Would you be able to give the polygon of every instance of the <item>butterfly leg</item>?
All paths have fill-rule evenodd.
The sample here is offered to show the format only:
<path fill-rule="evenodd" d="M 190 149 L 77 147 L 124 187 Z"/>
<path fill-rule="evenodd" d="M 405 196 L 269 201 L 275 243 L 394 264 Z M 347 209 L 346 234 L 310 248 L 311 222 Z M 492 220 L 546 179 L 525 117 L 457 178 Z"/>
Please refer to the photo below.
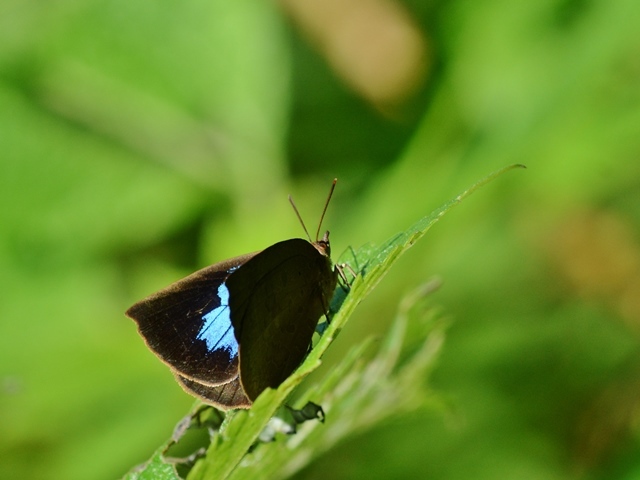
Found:
<path fill-rule="evenodd" d="M 349 292 L 351 285 L 353 281 L 357 276 L 357 272 L 348 264 L 346 263 L 336 264 L 336 268 L 339 277 L 341 281 L 340 284 L 344 292 L 347 293 Z M 345 273 L 345 269 L 353 276 L 353 279 L 350 283 Z"/>

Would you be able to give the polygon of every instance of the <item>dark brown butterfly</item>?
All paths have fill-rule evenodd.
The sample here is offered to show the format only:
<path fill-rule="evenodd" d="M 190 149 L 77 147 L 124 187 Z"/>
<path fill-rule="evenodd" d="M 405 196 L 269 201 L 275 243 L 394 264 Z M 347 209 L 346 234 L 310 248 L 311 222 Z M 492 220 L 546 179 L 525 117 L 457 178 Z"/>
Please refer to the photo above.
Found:
<path fill-rule="evenodd" d="M 308 351 L 318 319 L 328 313 L 329 303 L 337 284 L 339 270 L 331 266 L 329 231 L 318 241 L 321 224 L 336 183 L 334 180 L 322 214 L 315 241 L 311 240 L 304 224 L 300 218 L 309 239 L 290 239 L 275 244 L 260 252 L 244 255 L 220 262 L 200 270 L 133 305 L 125 313 L 136 322 L 140 333 L 151 350 L 171 368 L 181 386 L 189 393 L 221 409 L 248 408 L 264 389 L 278 387 L 300 364 Z M 291 202 L 299 218 L 295 205 Z"/>

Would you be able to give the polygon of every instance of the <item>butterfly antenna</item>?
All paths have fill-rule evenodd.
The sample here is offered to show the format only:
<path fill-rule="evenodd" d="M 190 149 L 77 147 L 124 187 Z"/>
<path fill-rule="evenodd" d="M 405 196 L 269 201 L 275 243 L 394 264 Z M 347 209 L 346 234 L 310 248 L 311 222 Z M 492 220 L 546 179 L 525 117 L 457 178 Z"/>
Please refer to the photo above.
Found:
<path fill-rule="evenodd" d="M 310 242 L 312 242 L 311 238 L 306 227 L 302 218 L 293 200 L 291 195 L 288 196 L 289 200 L 306 234 Z"/>
<path fill-rule="evenodd" d="M 337 182 L 337 178 L 334 178 L 332 185 L 323 210 L 318 227 L 316 234 L 316 241 L 318 241 L 319 235 L 322 225 L 323 220 L 326 212 L 333 193 Z"/>

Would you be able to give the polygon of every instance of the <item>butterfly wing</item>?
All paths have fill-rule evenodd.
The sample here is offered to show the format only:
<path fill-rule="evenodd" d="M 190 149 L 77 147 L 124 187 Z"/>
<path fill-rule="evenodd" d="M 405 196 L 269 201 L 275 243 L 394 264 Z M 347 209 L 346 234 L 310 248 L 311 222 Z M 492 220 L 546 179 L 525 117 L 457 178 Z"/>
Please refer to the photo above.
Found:
<path fill-rule="evenodd" d="M 227 383 L 216 386 L 210 386 L 199 383 L 176 374 L 176 378 L 185 391 L 206 403 L 214 406 L 223 410 L 238 408 L 249 408 L 252 402 L 246 397 L 238 376 Z"/>
<path fill-rule="evenodd" d="M 230 318 L 229 293 L 227 282 L 233 272 L 257 254 L 253 253 L 221 262 L 200 270 L 133 305 L 125 314 L 136 322 L 140 333 L 149 347 L 156 355 L 182 378 L 210 386 L 222 385 L 234 380 L 238 375 L 238 344 Z"/>
<path fill-rule="evenodd" d="M 266 387 L 276 388 L 295 370 L 307 353 L 318 319 L 327 312 L 329 302 L 337 283 L 337 273 L 332 270 L 329 257 L 306 240 L 292 239 L 278 243 L 257 254 L 244 255 L 204 268 L 135 304 L 125 313 L 137 323 L 140 333 L 151 350 L 172 369 L 182 387 L 189 393 L 220 408 L 247 408 Z"/>
<path fill-rule="evenodd" d="M 267 387 L 276 388 L 299 366 L 308 351 L 318 319 L 327 312 L 330 300 L 337 283 L 337 273 L 332 270 L 330 259 L 309 242 L 302 239 L 291 239 L 273 245 L 251 259 L 228 280 L 227 285 L 232 293 L 229 303 L 232 311 L 231 320 L 239 342 L 240 380 L 247 397 L 253 401 Z"/>

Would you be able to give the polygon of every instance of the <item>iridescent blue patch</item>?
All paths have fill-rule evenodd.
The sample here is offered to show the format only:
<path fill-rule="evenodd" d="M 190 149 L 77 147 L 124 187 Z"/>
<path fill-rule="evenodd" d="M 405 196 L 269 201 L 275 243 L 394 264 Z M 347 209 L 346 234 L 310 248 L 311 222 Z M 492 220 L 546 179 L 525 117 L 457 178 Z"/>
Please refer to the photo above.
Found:
<path fill-rule="evenodd" d="M 230 358 L 234 358 L 238 353 L 238 344 L 234 332 L 230 317 L 229 300 L 229 290 L 223 282 L 218 288 L 217 293 L 220 300 L 220 305 L 210 312 L 203 316 L 204 323 L 196 338 L 205 341 L 209 351 L 224 350 L 228 353 Z"/>

